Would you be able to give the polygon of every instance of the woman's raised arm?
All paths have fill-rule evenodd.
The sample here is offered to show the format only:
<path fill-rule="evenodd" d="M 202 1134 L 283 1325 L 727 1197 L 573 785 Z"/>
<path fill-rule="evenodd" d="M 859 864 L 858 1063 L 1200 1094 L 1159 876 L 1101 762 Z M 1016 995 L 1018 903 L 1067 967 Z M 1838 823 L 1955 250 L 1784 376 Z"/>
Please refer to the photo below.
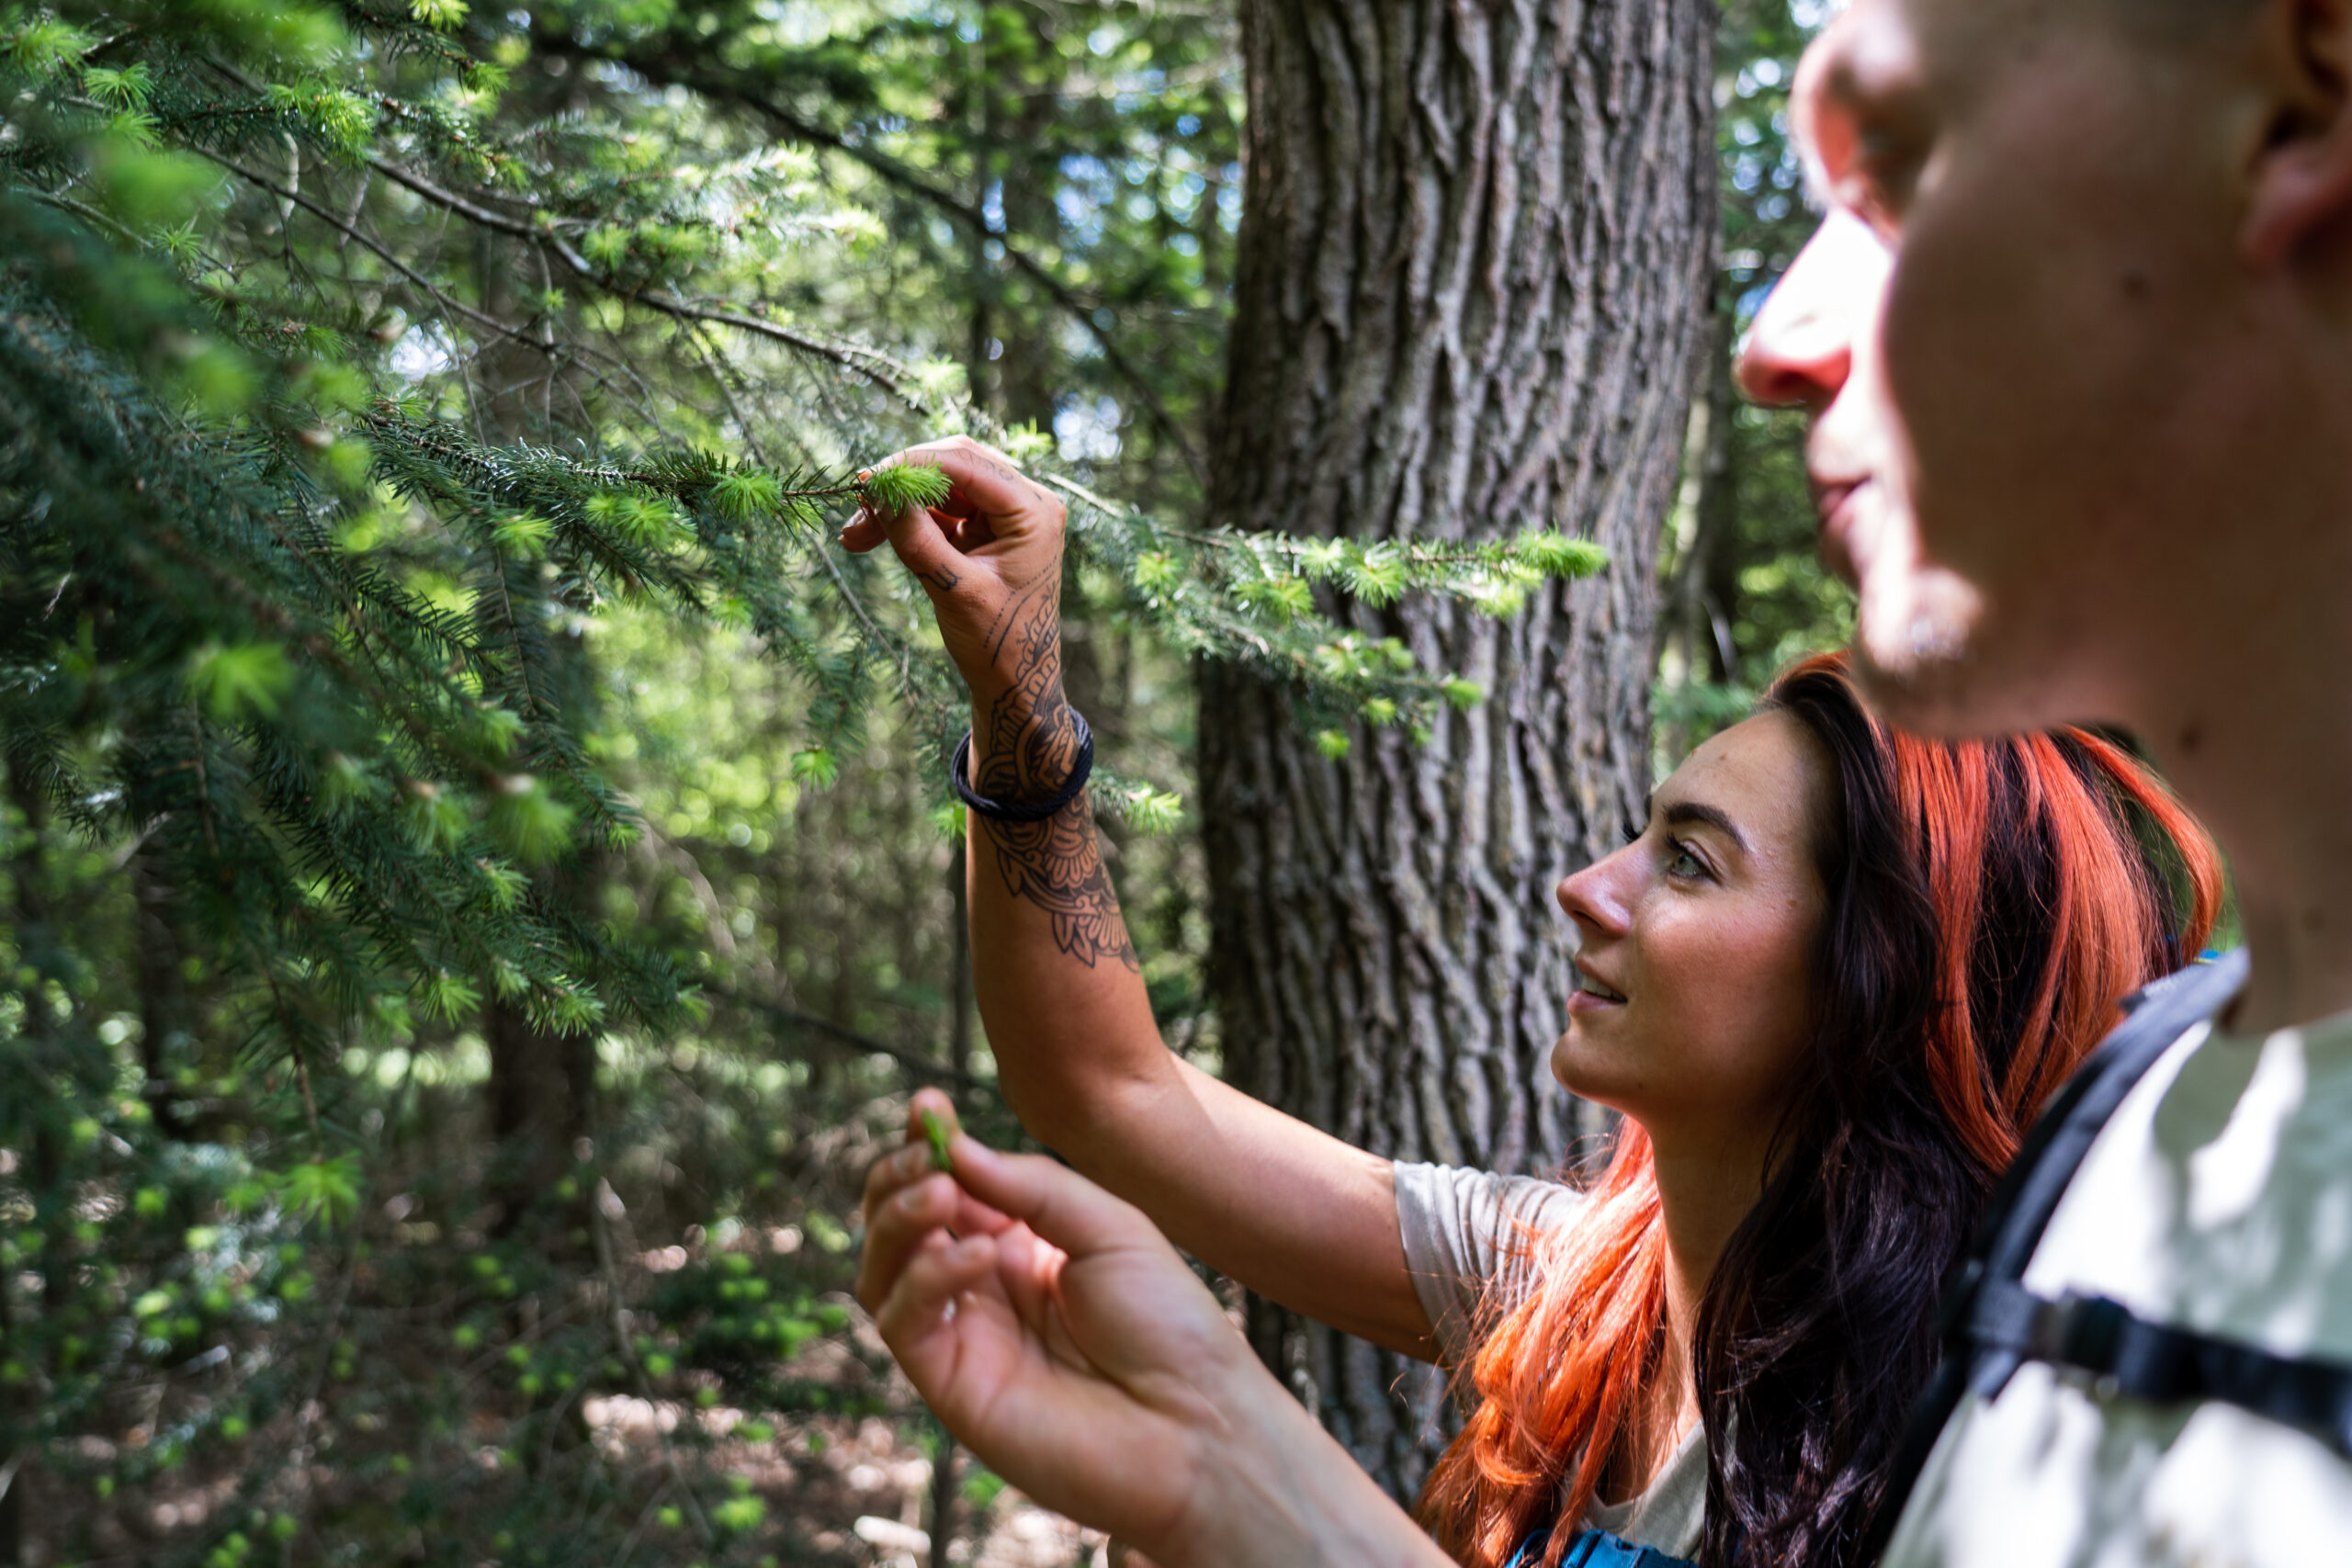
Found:
<path fill-rule="evenodd" d="M 1413 1355 L 1433 1356 L 1430 1325 L 1406 1271 L 1389 1162 L 1324 1134 L 1206 1076 L 1169 1052 L 1156 1029 L 1136 959 L 1083 796 L 1040 823 L 1014 823 L 969 813 L 968 911 L 976 990 L 1006 1100 L 1032 1134 L 1096 1181 L 1144 1211 L 1180 1246 L 1265 1296 L 1343 1330 Z M 911 449 L 891 460 L 937 465 L 953 486 L 946 502 L 890 519 L 861 513 L 842 534 L 844 547 L 861 552 L 888 542 L 928 592 L 948 649 L 972 691 L 974 721 L 967 781 L 984 799 L 1011 803 L 1048 801 L 1071 775 L 1083 733 L 1063 694 L 1059 607 L 1066 508 L 1002 455 L 963 437 Z"/>

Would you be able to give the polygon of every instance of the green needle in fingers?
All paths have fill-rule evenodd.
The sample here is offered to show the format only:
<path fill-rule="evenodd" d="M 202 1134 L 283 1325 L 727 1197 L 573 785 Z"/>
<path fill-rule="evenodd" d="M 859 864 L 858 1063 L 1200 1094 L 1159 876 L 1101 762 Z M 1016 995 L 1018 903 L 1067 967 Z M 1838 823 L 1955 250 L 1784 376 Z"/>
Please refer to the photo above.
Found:
<path fill-rule="evenodd" d="M 919 1112 L 920 1121 L 930 1146 L 932 1166 L 938 1171 L 946 1172 L 953 1170 L 949 1151 L 950 1134 L 946 1124 L 937 1113 L 926 1109 Z"/>

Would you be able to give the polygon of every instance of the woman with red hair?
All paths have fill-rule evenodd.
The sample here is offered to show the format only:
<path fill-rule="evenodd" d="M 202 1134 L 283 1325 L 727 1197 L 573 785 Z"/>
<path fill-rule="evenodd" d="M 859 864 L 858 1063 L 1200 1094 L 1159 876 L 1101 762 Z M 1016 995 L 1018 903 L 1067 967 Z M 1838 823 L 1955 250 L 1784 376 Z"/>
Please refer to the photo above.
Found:
<path fill-rule="evenodd" d="M 1567 1089 L 1623 1113 L 1602 1156 L 1561 1181 L 1387 1162 L 1334 1140 L 1221 1084 L 1164 1050 L 1131 965 L 1071 961 L 1069 912 L 1035 909 L 975 869 L 973 928 L 982 1000 L 1006 1098 L 1041 1142 L 1154 1218 L 1181 1247 L 1279 1303 L 1456 1371 L 1470 1411 L 1426 1486 L 1421 1517 L 1456 1559 L 1473 1567 L 1854 1562 L 1906 1414 L 1935 1364 L 1938 1287 L 2036 1111 L 2117 1019 L 2117 998 L 2180 966 L 2203 945 L 2219 904 L 2218 858 L 2198 827 L 2130 756 L 2095 734 L 2071 729 L 1990 743 L 1922 741 L 1875 722 L 1838 658 L 1815 658 L 1782 675 L 1750 718 L 1706 742 L 1658 789 L 1626 847 L 1563 881 L 1557 897 L 1578 932 L 1577 985 L 1552 1066 Z M 869 1183 L 868 1213 L 922 1181 L 924 1149 L 879 1161 Z M 975 806 L 975 835 L 1001 831 Z"/>
<path fill-rule="evenodd" d="M 1702 1564 L 1852 1562 L 1905 1418 L 1933 1368 L 1939 1286 L 2035 1114 L 2115 1021 L 2117 998 L 2181 966 L 2206 941 L 2220 900 L 2219 860 L 2199 828 L 2133 760 L 2101 737 L 2072 729 L 1994 742 L 1933 742 L 1886 728 L 1870 716 L 1838 657 L 1822 657 L 1784 673 L 1752 718 L 1700 750 L 1654 799 L 1650 828 L 1619 854 L 1566 880 L 1560 897 L 1582 935 L 1579 992 L 1554 1065 L 1565 1085 L 1626 1113 L 1597 1177 L 1571 1187 L 1400 1166 L 1396 1191 L 1409 1254 L 1468 1260 L 1472 1289 L 1423 1288 L 1431 1314 L 1462 1314 L 1447 1347 L 1477 1403 L 1422 1496 L 1423 1520 L 1464 1564 L 1562 1563 L 1579 1545 L 1566 1519 Z M 1434 1244 L 1409 1240 L 1419 1213 L 1464 1222 Z M 1576 1561 L 1607 1562 L 1589 1535 Z"/>

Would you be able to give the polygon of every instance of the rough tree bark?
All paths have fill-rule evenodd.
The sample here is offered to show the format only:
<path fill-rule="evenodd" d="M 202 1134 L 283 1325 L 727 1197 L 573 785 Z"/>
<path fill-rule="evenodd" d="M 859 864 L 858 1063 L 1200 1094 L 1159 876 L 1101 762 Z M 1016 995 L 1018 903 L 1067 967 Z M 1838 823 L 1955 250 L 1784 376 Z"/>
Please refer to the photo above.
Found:
<path fill-rule="evenodd" d="M 1231 1081 L 1356 1144 L 1393 1156 L 1511 1169 L 1555 1166 L 1598 1121 L 1552 1085 L 1546 1066 L 1570 982 L 1566 934 L 1550 897 L 1557 877 L 1611 847 L 1649 784 L 1646 701 L 1654 669 L 1657 535 L 1672 497 L 1707 302 L 1714 224 L 1711 81 L 1713 7 L 1698 0 L 1244 0 L 1249 156 L 1228 388 L 1212 483 L 1216 520 L 1315 536 L 1470 539 L 1546 524 L 1600 541 L 1613 565 L 1596 581 L 1544 592 L 1508 626 L 1422 603 L 1363 623 L 1404 637 L 1429 667 L 1470 677 L 1490 694 L 1484 707 L 1442 719 L 1428 746 L 1365 730 L 1341 762 L 1321 760 L 1279 691 L 1215 668 L 1202 675 L 1202 799 L 1213 903 L 1211 972 Z M 1385 1485 L 1410 1497 L 1433 1455 L 1444 1402 L 1437 1375 L 1253 1301 L 1250 1326 L 1259 1348 Z"/>

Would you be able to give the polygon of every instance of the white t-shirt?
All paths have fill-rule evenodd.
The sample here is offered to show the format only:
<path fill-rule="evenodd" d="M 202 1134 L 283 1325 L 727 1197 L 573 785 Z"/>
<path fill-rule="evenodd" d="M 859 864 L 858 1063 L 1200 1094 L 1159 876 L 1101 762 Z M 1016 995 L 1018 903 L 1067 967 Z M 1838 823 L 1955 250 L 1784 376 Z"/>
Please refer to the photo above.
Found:
<path fill-rule="evenodd" d="M 2022 1282 L 2045 1298 L 2071 1290 L 2110 1297 L 2142 1317 L 2251 1343 L 2278 1354 L 2352 1363 L 2352 1014 L 2254 1040 L 2232 1038 L 2200 1023 L 2166 1053 L 2117 1109 L 2058 1206 Z M 1992 1401 L 1967 1395 L 1947 1425 L 1896 1529 L 1884 1568 L 2330 1568 L 2352 1564 L 2352 1466 L 2312 1436 L 2223 1404 L 2159 1406 L 2105 1393 L 2081 1376 L 2028 1361 Z"/>
<path fill-rule="evenodd" d="M 1393 1169 L 1404 1256 L 1418 1296 L 1436 1332 L 1442 1365 L 1453 1371 L 1477 1348 L 1476 1312 L 1490 1284 L 1498 1284 L 1505 1300 L 1514 1300 L 1528 1287 L 1528 1237 L 1569 1222 L 1585 1201 L 1582 1193 L 1560 1182 L 1430 1165 L 1397 1163 Z M 1703 1427 L 1695 1425 L 1646 1490 L 1616 1505 L 1592 1504 L 1586 1512 L 1585 1526 L 1675 1557 L 1690 1558 L 1697 1551 L 1703 1525 L 1707 1465 Z"/>

